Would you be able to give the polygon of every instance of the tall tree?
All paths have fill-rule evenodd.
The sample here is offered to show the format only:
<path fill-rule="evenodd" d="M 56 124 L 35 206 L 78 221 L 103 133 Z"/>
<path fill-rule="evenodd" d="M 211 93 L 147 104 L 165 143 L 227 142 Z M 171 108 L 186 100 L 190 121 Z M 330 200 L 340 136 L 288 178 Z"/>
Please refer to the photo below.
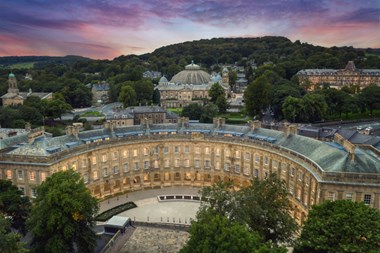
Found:
<path fill-rule="evenodd" d="M 227 101 L 226 97 L 224 95 L 220 95 L 217 99 L 215 103 L 216 104 L 218 108 L 220 113 L 225 113 L 229 107 L 229 103 Z"/>
<path fill-rule="evenodd" d="M 24 243 L 20 242 L 21 235 L 13 232 L 10 232 L 10 223 L 4 218 L 2 214 L 0 214 L 0 252 L 5 253 L 21 253 L 28 252 L 26 248 L 25 247 Z"/>
<path fill-rule="evenodd" d="M 119 102 L 122 102 L 125 108 L 126 107 L 136 105 L 136 93 L 132 86 L 127 85 L 123 85 L 125 86 L 122 86 L 121 91 L 118 98 Z"/>
<path fill-rule="evenodd" d="M 299 238 L 296 242 L 295 252 L 300 253 L 304 252 L 317 253 L 321 252 L 326 253 L 344 252 L 351 253 L 372 253 L 379 252 L 380 246 L 380 212 L 360 202 L 354 202 L 346 200 L 339 200 L 337 201 L 327 201 L 319 205 L 315 206 L 309 211 L 308 218 L 305 223 L 303 229 Z"/>
<path fill-rule="evenodd" d="M 29 213 L 31 208 L 31 204 L 29 198 L 23 195 L 23 194 L 17 187 L 13 185 L 11 181 L 7 180 L 0 180 L 0 212 L 8 217 L 11 217 L 11 226 L 16 229 L 20 231 L 21 233 L 25 233 L 25 222 Z"/>
<path fill-rule="evenodd" d="M 215 103 L 218 98 L 218 97 L 226 95 L 225 94 L 223 87 L 220 84 L 216 83 L 214 83 L 211 87 L 208 92 L 208 94 L 210 98 L 211 102 Z"/>
<path fill-rule="evenodd" d="M 160 98 L 161 100 L 160 96 L 160 93 L 158 89 L 154 89 L 153 93 L 152 98 L 153 103 L 158 105 L 159 103 L 160 105 Z"/>
<path fill-rule="evenodd" d="M 191 120 L 199 120 L 201 116 L 202 112 L 202 106 L 196 103 L 195 103 L 184 107 L 183 108 L 181 115 L 184 117 L 188 117 Z"/>
<path fill-rule="evenodd" d="M 284 116 L 284 118 L 288 120 L 288 121 L 295 122 L 299 119 L 300 116 L 303 112 L 303 105 L 302 100 L 303 99 L 290 96 L 288 96 L 284 101 L 282 105 L 282 112 Z"/>
<path fill-rule="evenodd" d="M 250 116 L 256 116 L 260 118 L 261 116 L 261 112 L 269 106 L 270 102 L 270 98 L 271 88 L 268 79 L 264 76 L 260 76 L 253 82 L 249 84 L 245 92 L 244 93 L 244 98 L 246 106 L 247 112 Z"/>
<path fill-rule="evenodd" d="M 200 116 L 200 122 L 203 123 L 212 123 L 213 119 L 217 114 L 219 109 L 218 108 L 215 104 L 211 103 L 209 103 L 202 108 L 202 112 Z"/>
<path fill-rule="evenodd" d="M 78 173 L 70 170 L 54 173 L 44 181 L 41 185 L 37 187 L 37 197 L 35 200 L 33 208 L 27 223 L 33 238 L 32 245 L 34 252 L 58 253 L 65 252 L 75 252 L 92 253 L 95 246 L 96 236 L 92 228 L 95 224 L 94 217 L 98 210 L 98 201 L 91 194 Z"/>

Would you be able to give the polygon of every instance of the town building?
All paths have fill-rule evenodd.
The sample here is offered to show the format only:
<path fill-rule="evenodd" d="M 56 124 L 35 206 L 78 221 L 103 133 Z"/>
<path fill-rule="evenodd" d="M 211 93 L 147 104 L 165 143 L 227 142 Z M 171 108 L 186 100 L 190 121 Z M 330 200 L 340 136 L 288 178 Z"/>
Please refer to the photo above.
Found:
<path fill-rule="evenodd" d="M 89 88 L 90 88 L 93 95 L 92 103 L 95 104 L 107 103 L 109 99 L 109 93 L 108 93 L 110 88 L 109 84 L 105 81 L 101 81 L 103 82 L 100 82 L 92 84 L 90 83 L 85 86 Z"/>
<path fill-rule="evenodd" d="M 143 78 L 156 79 L 158 79 L 162 77 L 162 73 L 158 71 L 148 71 L 150 70 L 143 72 Z"/>
<path fill-rule="evenodd" d="M 297 74 L 300 84 L 310 86 L 309 89 L 312 90 L 317 86 L 319 86 L 323 84 L 327 84 L 334 88 L 339 89 L 345 86 L 351 87 L 352 86 L 356 86 L 362 89 L 372 84 L 380 86 L 380 69 L 357 69 L 355 66 L 353 61 L 349 61 L 344 69 L 308 69 L 300 70 Z"/>
<path fill-rule="evenodd" d="M 160 79 L 159 83 L 155 88 L 159 90 L 160 94 L 161 104 L 164 108 L 172 108 L 183 107 L 195 103 L 203 105 L 204 101 L 209 99 L 208 92 L 211 87 L 215 82 L 219 82 L 227 93 L 229 91 L 228 80 L 228 71 L 227 74 L 223 72 L 221 80 L 219 75 L 211 75 L 201 69 L 199 65 L 197 65 L 192 62 L 192 63 L 186 66 L 184 70 L 174 75 L 170 81 L 164 76 Z"/>
<path fill-rule="evenodd" d="M 14 74 L 10 73 L 8 77 L 8 91 L 5 95 L 1 96 L 3 106 L 5 106 L 22 105 L 27 98 L 27 97 L 31 96 L 35 96 L 40 98 L 41 99 L 51 99 L 53 94 L 54 93 L 37 92 L 33 92 L 30 88 L 28 92 L 20 92 L 17 86 L 17 80 Z"/>
<path fill-rule="evenodd" d="M 181 118 L 178 123 L 152 124 L 146 119 L 139 125 L 116 128 L 110 123 L 103 129 L 80 132 L 78 126 L 69 126 L 65 136 L 47 137 L 42 128 L 32 130 L 27 133 L 8 138 L 0 151 L 0 178 L 10 180 L 27 196 L 36 197 L 35 187 L 53 173 L 71 168 L 81 174 L 82 178 L 93 195 L 99 198 L 140 190 L 181 185 L 197 187 L 209 186 L 218 181 L 231 181 L 238 188 L 250 185 L 253 178 L 264 179 L 271 173 L 276 173 L 285 183 L 288 190 L 292 215 L 299 223 L 303 223 L 311 207 L 326 200 L 346 199 L 361 202 L 373 208 L 380 209 L 380 166 L 379 151 L 369 150 L 356 146 L 339 134 L 335 134 L 333 142 L 326 142 L 298 135 L 296 125 L 285 125 L 281 131 L 262 128 L 260 121 L 251 122 L 246 126 L 226 125 L 224 119 L 215 118 L 213 124 L 192 123 L 186 118 Z"/>

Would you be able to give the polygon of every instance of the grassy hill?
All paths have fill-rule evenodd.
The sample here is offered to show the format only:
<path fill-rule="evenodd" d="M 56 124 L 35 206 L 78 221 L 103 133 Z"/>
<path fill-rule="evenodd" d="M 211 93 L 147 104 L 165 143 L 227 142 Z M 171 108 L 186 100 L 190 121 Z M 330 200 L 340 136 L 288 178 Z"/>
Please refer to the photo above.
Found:
<path fill-rule="evenodd" d="M 48 65 L 53 64 L 70 64 L 74 63 L 78 61 L 87 61 L 92 59 L 86 58 L 81 56 L 69 55 L 67 56 L 12 56 L 0 57 L 0 67 L 8 69 L 23 69 L 38 68 L 42 68 Z"/>

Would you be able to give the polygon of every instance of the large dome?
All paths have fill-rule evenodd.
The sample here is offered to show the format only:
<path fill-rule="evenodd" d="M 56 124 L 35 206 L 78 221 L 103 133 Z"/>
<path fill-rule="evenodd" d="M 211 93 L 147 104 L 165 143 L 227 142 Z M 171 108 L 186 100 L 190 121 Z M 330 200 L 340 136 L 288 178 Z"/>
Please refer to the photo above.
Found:
<path fill-rule="evenodd" d="M 200 66 L 193 63 L 191 63 L 184 68 L 186 69 L 182 71 L 173 76 L 170 82 L 172 83 L 189 84 L 195 84 L 193 85 L 202 84 L 207 84 L 210 82 L 211 78 L 210 74 L 200 69 Z"/>

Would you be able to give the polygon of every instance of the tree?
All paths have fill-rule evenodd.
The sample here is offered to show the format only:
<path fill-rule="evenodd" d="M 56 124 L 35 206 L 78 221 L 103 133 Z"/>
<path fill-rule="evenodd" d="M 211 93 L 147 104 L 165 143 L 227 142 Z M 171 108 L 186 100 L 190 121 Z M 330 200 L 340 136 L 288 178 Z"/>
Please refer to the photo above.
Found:
<path fill-rule="evenodd" d="M 319 205 L 315 206 L 309 211 L 308 218 L 305 223 L 303 229 L 299 238 L 296 242 L 295 253 L 305 252 L 316 253 L 324 252 L 322 253 L 348 252 L 357 253 L 361 252 L 366 253 L 372 253 L 379 252 L 380 244 L 380 212 L 377 210 L 368 206 L 363 203 L 344 200 L 339 200 L 335 201 L 326 201 Z"/>
<path fill-rule="evenodd" d="M 223 87 L 217 83 L 214 83 L 211 87 L 208 92 L 208 94 L 210 98 L 211 102 L 215 103 L 220 96 L 224 96 L 225 94 Z"/>
<path fill-rule="evenodd" d="M 182 114 L 180 114 L 184 117 L 188 117 L 191 120 L 199 120 L 201 116 L 202 112 L 202 106 L 196 103 L 183 107 Z"/>
<path fill-rule="evenodd" d="M 43 100 L 42 99 L 45 116 L 49 117 L 53 119 L 57 118 L 61 118 L 62 114 L 72 111 L 72 107 L 67 103 L 66 102 L 62 94 L 58 93 L 54 93 L 52 99 L 49 99 Z"/>
<path fill-rule="evenodd" d="M 122 85 L 121 91 L 118 98 L 119 102 L 122 102 L 125 108 L 129 106 L 130 106 L 136 105 L 136 93 L 134 89 L 132 87 L 128 85 L 124 85 L 123 87 Z"/>
<path fill-rule="evenodd" d="M 208 212 L 197 215 L 197 221 L 192 222 L 190 230 L 190 239 L 183 249 L 180 250 L 180 253 L 196 253 L 211 252 L 220 253 L 224 252 L 241 253 L 257 253 L 261 252 L 276 253 L 284 253 L 288 250 L 284 248 L 271 249 L 269 245 L 265 244 L 257 233 L 249 231 L 246 226 L 230 220 L 227 217 L 209 212 Z"/>
<path fill-rule="evenodd" d="M 239 191 L 237 197 L 237 202 L 236 219 L 249 226 L 251 230 L 258 232 L 258 234 L 264 238 L 264 241 L 270 241 L 276 244 L 281 243 L 287 243 L 292 241 L 292 238 L 298 227 L 295 221 L 290 215 L 290 207 L 288 197 L 288 191 L 284 181 L 278 178 L 277 174 L 272 173 L 266 179 L 262 180 L 255 178 L 250 186 Z"/>
<path fill-rule="evenodd" d="M 250 116 L 256 116 L 261 117 L 261 113 L 264 109 L 268 107 L 270 103 L 270 98 L 271 88 L 267 78 L 264 76 L 260 76 L 253 82 L 249 84 L 245 92 L 244 93 L 244 98 L 246 106 L 247 112 Z"/>
<path fill-rule="evenodd" d="M 313 93 L 305 95 L 302 99 L 304 113 L 303 111 L 303 120 L 307 122 L 314 122 L 323 119 L 326 115 L 327 109 L 328 107 L 323 96 L 319 94 Z"/>
<path fill-rule="evenodd" d="M 374 109 L 379 108 L 380 108 L 380 87 L 376 85 L 370 85 L 362 90 L 359 96 L 359 99 L 363 101 L 367 108 L 370 112 L 372 114 Z"/>
<path fill-rule="evenodd" d="M 303 106 L 302 99 L 293 97 L 292 96 L 288 96 L 284 101 L 282 105 L 282 112 L 284 116 L 285 119 L 292 122 L 296 122 L 296 121 L 302 113 L 303 111 Z"/>
<path fill-rule="evenodd" d="M 24 243 L 20 242 L 21 235 L 13 232 L 10 232 L 10 223 L 4 218 L 2 214 L 0 214 L 0 252 L 5 253 L 21 253 L 28 252 L 25 247 Z"/>
<path fill-rule="evenodd" d="M 220 113 L 225 113 L 229 107 L 229 103 L 227 101 L 226 97 L 224 95 L 220 95 L 217 99 L 215 103 L 216 104 L 218 108 Z"/>
<path fill-rule="evenodd" d="M 214 104 L 213 103 L 209 103 L 202 108 L 202 112 L 200 116 L 200 122 L 203 123 L 211 123 L 213 122 L 213 118 L 217 115 L 218 111 L 218 107 Z"/>
<path fill-rule="evenodd" d="M 0 213 L 1 213 L 8 217 L 11 217 L 11 226 L 16 229 L 20 231 L 21 233 L 25 233 L 25 222 L 29 213 L 31 208 L 31 204 L 29 198 L 23 195 L 23 194 L 17 187 L 13 185 L 11 181 L 7 180 L 0 180 Z"/>
<path fill-rule="evenodd" d="M 160 93 L 158 89 L 154 89 L 153 93 L 152 98 L 153 103 L 158 105 L 159 103 L 160 105 Z"/>
<path fill-rule="evenodd" d="M 33 208 L 27 223 L 29 230 L 33 236 L 32 245 L 34 252 L 58 253 L 63 252 L 93 252 L 96 239 L 96 235 L 92 229 L 95 224 L 94 217 L 98 210 L 98 203 L 97 199 L 93 197 L 78 173 L 70 170 L 54 173 L 44 181 L 41 185 L 37 187 L 37 196 L 34 202 Z"/>

